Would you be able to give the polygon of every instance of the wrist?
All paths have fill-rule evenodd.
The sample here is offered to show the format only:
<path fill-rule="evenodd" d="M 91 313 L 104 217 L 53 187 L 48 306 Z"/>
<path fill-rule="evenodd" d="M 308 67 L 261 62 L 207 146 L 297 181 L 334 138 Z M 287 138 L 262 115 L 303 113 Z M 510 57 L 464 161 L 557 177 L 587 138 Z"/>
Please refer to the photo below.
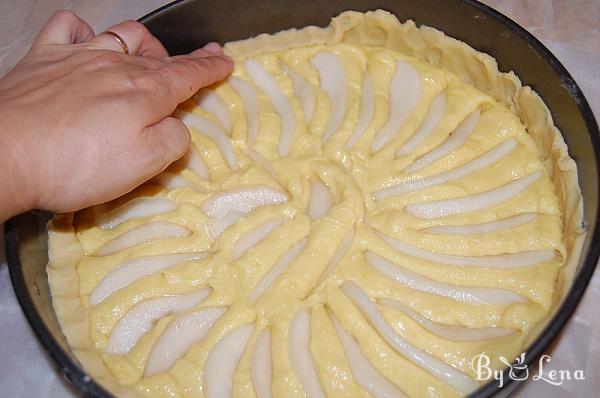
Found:
<path fill-rule="evenodd" d="M 32 153 L 25 150 L 25 136 L 10 122 L 10 118 L 0 109 L 0 211 L 0 223 L 13 216 L 36 207 L 37 203 L 34 184 L 30 174 Z"/>

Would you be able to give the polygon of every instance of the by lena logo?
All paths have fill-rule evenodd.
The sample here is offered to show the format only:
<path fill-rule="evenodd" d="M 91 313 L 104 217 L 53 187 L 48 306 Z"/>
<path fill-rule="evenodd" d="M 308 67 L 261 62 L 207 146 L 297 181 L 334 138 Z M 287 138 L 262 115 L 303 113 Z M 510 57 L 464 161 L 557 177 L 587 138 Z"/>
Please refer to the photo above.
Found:
<path fill-rule="evenodd" d="M 525 362 L 525 353 L 521 353 L 521 355 L 515 359 L 515 364 L 513 364 L 507 360 L 503 355 L 499 357 L 500 361 L 504 363 L 505 365 L 509 367 L 509 376 L 512 380 L 519 381 L 526 380 L 529 375 L 529 370 Z M 522 375 L 518 375 L 519 372 Z"/>
<path fill-rule="evenodd" d="M 579 369 L 574 371 L 568 370 L 545 370 L 544 366 L 547 366 L 551 361 L 550 355 L 542 355 L 539 360 L 537 370 L 531 378 L 534 381 L 542 381 L 555 386 L 561 386 L 565 381 L 576 380 L 585 380 L 584 370 Z M 491 361 L 489 356 L 485 353 L 481 353 L 473 358 L 471 362 L 471 367 L 476 373 L 476 379 L 480 381 L 486 381 L 492 379 L 497 379 L 499 388 L 504 386 L 505 382 L 505 376 L 502 370 L 497 370 L 490 368 Z M 525 362 L 525 357 L 526 353 L 522 353 L 511 363 L 506 357 L 502 356 L 497 358 L 508 367 L 508 376 L 511 380 L 520 381 L 527 380 L 530 375 L 530 370 Z"/>

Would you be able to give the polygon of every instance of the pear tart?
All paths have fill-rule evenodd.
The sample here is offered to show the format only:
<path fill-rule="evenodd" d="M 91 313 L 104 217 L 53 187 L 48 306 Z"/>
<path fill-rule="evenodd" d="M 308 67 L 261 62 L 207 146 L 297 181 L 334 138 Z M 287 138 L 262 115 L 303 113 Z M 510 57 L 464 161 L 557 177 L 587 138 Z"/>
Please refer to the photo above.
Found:
<path fill-rule="evenodd" d="M 235 59 L 235 71 L 227 80 L 200 91 L 173 113 L 189 127 L 193 143 L 188 153 L 156 178 L 117 200 L 69 215 L 57 215 L 50 225 L 49 277 L 55 309 L 71 348 L 88 372 L 118 396 L 187 397 L 338 397 L 465 396 L 482 385 L 470 363 L 473 357 L 486 352 L 494 369 L 504 367 L 499 357 L 514 358 L 524 350 L 560 300 L 579 256 L 583 234 L 581 199 L 575 165 L 542 100 L 511 73 L 499 73 L 494 60 L 434 29 L 401 22 L 385 11 L 344 12 L 326 28 L 308 27 L 226 44 L 226 52 Z"/>

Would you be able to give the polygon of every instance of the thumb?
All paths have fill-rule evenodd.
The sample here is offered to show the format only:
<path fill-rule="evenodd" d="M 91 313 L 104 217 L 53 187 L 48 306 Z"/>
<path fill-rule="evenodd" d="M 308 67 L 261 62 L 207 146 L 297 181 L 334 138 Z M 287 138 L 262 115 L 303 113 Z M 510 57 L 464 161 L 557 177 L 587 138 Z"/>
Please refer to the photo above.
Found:
<path fill-rule="evenodd" d="M 143 151 L 148 158 L 144 165 L 148 168 L 142 172 L 148 179 L 160 173 L 173 162 L 183 156 L 189 148 L 191 139 L 190 134 L 187 128 L 179 119 L 172 117 L 168 117 L 155 124 L 147 127 L 143 130 L 142 134 L 144 145 Z"/>

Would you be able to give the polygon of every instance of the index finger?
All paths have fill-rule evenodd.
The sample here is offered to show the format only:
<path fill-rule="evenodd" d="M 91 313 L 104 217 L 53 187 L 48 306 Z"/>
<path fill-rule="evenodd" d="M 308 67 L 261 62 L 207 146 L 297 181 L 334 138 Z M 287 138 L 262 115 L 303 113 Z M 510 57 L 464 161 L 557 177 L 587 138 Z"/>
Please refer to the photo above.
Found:
<path fill-rule="evenodd" d="M 194 57 L 189 57 L 173 59 L 156 70 L 162 77 L 168 86 L 168 90 L 173 98 L 178 104 L 188 99 L 201 88 L 223 79 L 229 75 L 233 70 L 233 61 L 228 57 L 221 55 L 210 55 L 212 56 Z"/>

